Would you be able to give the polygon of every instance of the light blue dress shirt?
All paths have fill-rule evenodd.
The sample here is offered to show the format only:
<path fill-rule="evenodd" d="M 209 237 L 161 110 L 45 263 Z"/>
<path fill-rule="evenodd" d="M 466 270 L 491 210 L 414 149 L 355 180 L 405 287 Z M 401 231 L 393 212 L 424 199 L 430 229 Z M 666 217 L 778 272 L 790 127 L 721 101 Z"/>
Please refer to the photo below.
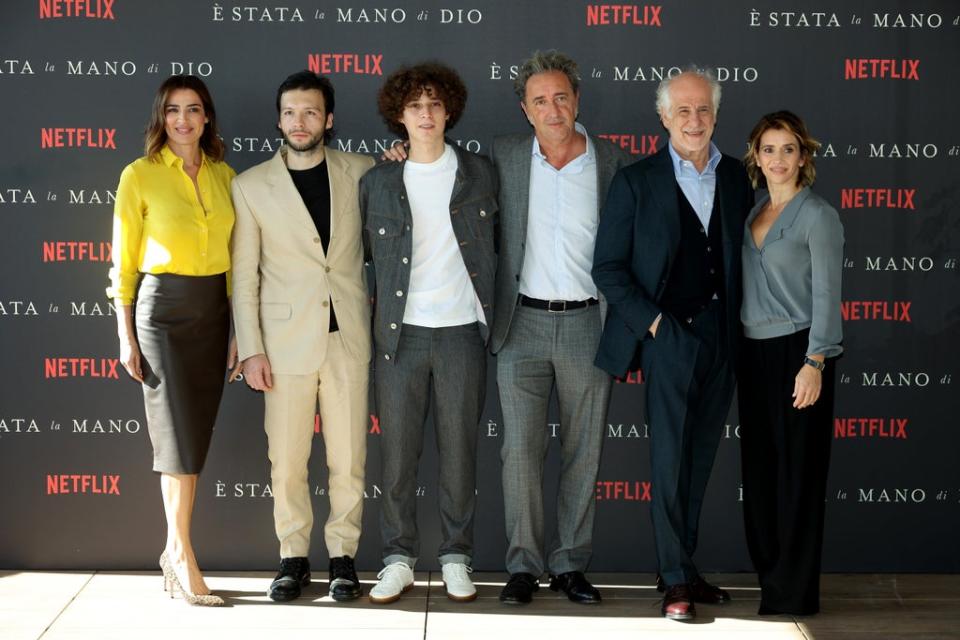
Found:
<path fill-rule="evenodd" d="M 591 275 L 594 250 L 599 220 L 597 185 L 597 164 L 594 146 L 583 126 L 576 122 L 576 130 L 586 137 L 586 151 L 559 170 L 553 167 L 542 153 L 537 138 L 533 139 L 529 193 L 528 218 L 524 258 L 520 276 L 519 291 L 526 296 L 546 300 L 579 301 L 597 297 L 597 290 Z"/>
<path fill-rule="evenodd" d="M 668 141 L 668 148 L 673 164 L 676 179 L 682 191 L 701 222 L 704 229 L 709 229 L 709 225 L 713 206 L 716 186 L 716 168 L 722 157 L 717 147 L 711 141 L 709 160 L 702 173 L 697 171 L 692 162 L 681 158 Z"/>

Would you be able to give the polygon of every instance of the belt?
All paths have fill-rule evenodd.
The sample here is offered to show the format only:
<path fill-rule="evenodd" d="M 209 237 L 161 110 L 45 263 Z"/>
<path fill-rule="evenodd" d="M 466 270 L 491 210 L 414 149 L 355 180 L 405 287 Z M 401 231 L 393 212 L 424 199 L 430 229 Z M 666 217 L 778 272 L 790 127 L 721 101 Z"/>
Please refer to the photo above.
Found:
<path fill-rule="evenodd" d="M 598 304 L 598 300 L 594 298 L 578 301 L 552 300 L 543 300 L 529 297 L 520 293 L 519 300 L 520 305 L 541 310 L 557 313 L 579 309 Z"/>

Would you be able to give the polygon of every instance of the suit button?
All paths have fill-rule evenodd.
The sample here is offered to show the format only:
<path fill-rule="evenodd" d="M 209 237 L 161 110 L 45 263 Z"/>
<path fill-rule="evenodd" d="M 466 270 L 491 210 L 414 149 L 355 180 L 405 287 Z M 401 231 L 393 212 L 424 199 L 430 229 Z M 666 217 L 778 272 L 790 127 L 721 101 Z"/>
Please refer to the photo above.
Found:
<path fill-rule="evenodd" d="M 396 323 L 392 323 L 391 322 L 390 327 L 392 330 L 396 330 L 397 329 L 397 325 Z"/>
<path fill-rule="evenodd" d="M 402 263 L 404 264 L 408 264 L 409 261 L 407 257 L 403 257 L 402 259 Z"/>
<path fill-rule="evenodd" d="M 481 218 L 486 216 L 486 214 L 485 210 L 480 210 L 479 214 Z"/>
<path fill-rule="evenodd" d="M 401 290 L 396 291 L 396 297 L 402 297 L 403 295 L 403 291 Z"/>
<path fill-rule="evenodd" d="M 328 307 L 329 305 L 329 301 L 325 300 L 322 302 L 322 306 L 324 307 Z"/>
<path fill-rule="evenodd" d="M 331 270 L 332 269 L 328 266 L 325 266 L 325 272 L 328 272 L 328 274 Z"/>
<path fill-rule="evenodd" d="M 321 241 L 319 237 L 315 237 L 313 240 L 313 241 L 315 244 L 319 244 Z"/>
<path fill-rule="evenodd" d="M 378 232 L 380 236 L 381 235 L 385 235 L 385 232 L 386 234 L 385 228 L 380 228 Z"/>
<path fill-rule="evenodd" d="M 385 360 L 388 360 L 388 362 L 391 358 L 389 354 L 385 354 L 384 356 Z"/>
<path fill-rule="evenodd" d="M 406 227 L 405 227 L 407 231 L 410 231 L 411 229 L 410 225 L 406 225 Z"/>
<path fill-rule="evenodd" d="M 707 252 L 712 252 L 712 247 L 708 246 L 706 249 Z"/>

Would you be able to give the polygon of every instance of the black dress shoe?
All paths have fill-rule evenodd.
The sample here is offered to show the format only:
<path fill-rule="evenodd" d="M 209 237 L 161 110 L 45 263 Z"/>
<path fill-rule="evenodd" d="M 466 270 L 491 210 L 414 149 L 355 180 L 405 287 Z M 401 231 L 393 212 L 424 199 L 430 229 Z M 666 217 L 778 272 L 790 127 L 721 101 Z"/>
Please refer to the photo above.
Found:
<path fill-rule="evenodd" d="M 690 588 L 688 584 L 678 584 L 666 588 L 661 610 L 662 615 L 668 619 L 684 621 L 694 619 L 696 612 Z"/>
<path fill-rule="evenodd" d="M 511 574 L 507 583 L 501 592 L 499 597 L 500 601 L 506 604 L 527 604 L 531 602 L 533 593 L 539 589 L 539 582 L 538 578 L 528 573 L 519 573 Z"/>
<path fill-rule="evenodd" d="M 277 575 L 271 584 L 267 595 L 273 600 L 278 602 L 294 600 L 301 595 L 301 588 L 309 585 L 311 577 L 308 557 L 292 557 L 290 558 L 283 558 Z"/>
<path fill-rule="evenodd" d="M 336 601 L 347 601 L 359 598 L 363 593 L 354 566 L 353 558 L 346 556 L 331 558 L 329 573 L 329 596 Z"/>
<path fill-rule="evenodd" d="M 730 594 L 725 590 L 708 583 L 702 577 L 698 576 L 690 585 L 690 588 L 694 602 L 706 604 L 722 604 L 731 600 Z"/>
<path fill-rule="evenodd" d="M 599 590 L 592 586 L 582 572 L 576 571 L 567 572 L 551 577 L 549 588 L 553 591 L 558 591 L 562 590 L 567 596 L 570 601 L 585 604 L 596 604 L 601 602 L 601 596 Z"/>

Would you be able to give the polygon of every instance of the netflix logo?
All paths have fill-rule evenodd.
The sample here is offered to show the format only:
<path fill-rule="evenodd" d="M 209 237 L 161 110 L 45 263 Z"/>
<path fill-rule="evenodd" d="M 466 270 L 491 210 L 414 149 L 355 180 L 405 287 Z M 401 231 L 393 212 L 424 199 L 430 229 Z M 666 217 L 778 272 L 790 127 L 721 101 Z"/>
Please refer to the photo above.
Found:
<path fill-rule="evenodd" d="M 879 208 L 916 210 L 915 197 L 918 189 L 898 188 L 842 188 L 841 193 L 841 209 Z"/>
<path fill-rule="evenodd" d="M 44 127 L 41 131 L 41 149 L 56 148 L 95 148 L 116 150 L 115 136 L 116 128 L 100 128 Z"/>
<path fill-rule="evenodd" d="M 312 72 L 320 74 L 332 74 L 336 73 L 362 75 L 383 75 L 382 66 L 383 54 L 326 53 L 308 54 L 308 69 Z"/>
<path fill-rule="evenodd" d="M 39 0 L 39 19 L 75 18 L 116 20 L 113 10 L 114 0 Z"/>
<path fill-rule="evenodd" d="M 633 134 L 599 134 L 598 137 L 609 140 L 622 149 L 626 150 L 633 155 L 649 155 L 657 152 L 660 136 L 644 134 L 639 135 Z"/>
<path fill-rule="evenodd" d="M 834 418 L 834 439 L 881 438 L 908 439 L 907 428 L 910 419 L 904 418 L 870 418 L 862 417 L 858 418 Z"/>
<path fill-rule="evenodd" d="M 121 475 L 61 474 L 47 474 L 46 479 L 46 495 L 86 494 L 121 495 L 119 484 Z"/>
<path fill-rule="evenodd" d="M 888 59 L 866 58 L 846 58 L 844 65 L 844 80 L 873 79 L 918 80 L 920 59 Z"/>
<path fill-rule="evenodd" d="M 586 6 L 586 26 L 624 25 L 635 26 L 662 27 L 661 17 L 662 5 L 637 5 L 615 4 L 591 4 Z"/>
<path fill-rule="evenodd" d="M 625 377 L 614 377 L 615 381 L 620 384 L 643 384 L 645 380 L 642 370 L 638 369 L 634 371 L 628 371 Z"/>
<path fill-rule="evenodd" d="M 66 378 L 81 377 L 98 378 L 119 379 L 118 368 L 120 359 L 114 358 L 52 357 L 54 358 L 44 358 L 44 377 L 48 379 L 53 378 Z"/>
<path fill-rule="evenodd" d="M 373 435 L 380 435 L 381 431 L 379 417 L 373 414 L 370 414 L 370 426 L 368 430 L 368 434 Z M 320 434 L 322 431 L 322 420 L 320 414 L 316 412 L 314 422 L 314 434 Z"/>
<path fill-rule="evenodd" d="M 111 242 L 73 241 L 44 241 L 42 248 L 42 262 L 110 262 L 112 258 L 112 247 Z"/>
<path fill-rule="evenodd" d="M 841 313 L 843 321 L 875 320 L 911 323 L 910 308 L 913 302 L 905 301 L 883 301 L 873 300 L 871 301 L 842 301 L 841 306 Z"/>
<path fill-rule="evenodd" d="M 595 496 L 597 501 L 631 501 L 650 502 L 652 498 L 651 493 L 651 482 L 647 481 L 627 481 L 619 480 L 615 481 L 603 480 L 598 480 L 596 484 L 596 489 Z"/>

